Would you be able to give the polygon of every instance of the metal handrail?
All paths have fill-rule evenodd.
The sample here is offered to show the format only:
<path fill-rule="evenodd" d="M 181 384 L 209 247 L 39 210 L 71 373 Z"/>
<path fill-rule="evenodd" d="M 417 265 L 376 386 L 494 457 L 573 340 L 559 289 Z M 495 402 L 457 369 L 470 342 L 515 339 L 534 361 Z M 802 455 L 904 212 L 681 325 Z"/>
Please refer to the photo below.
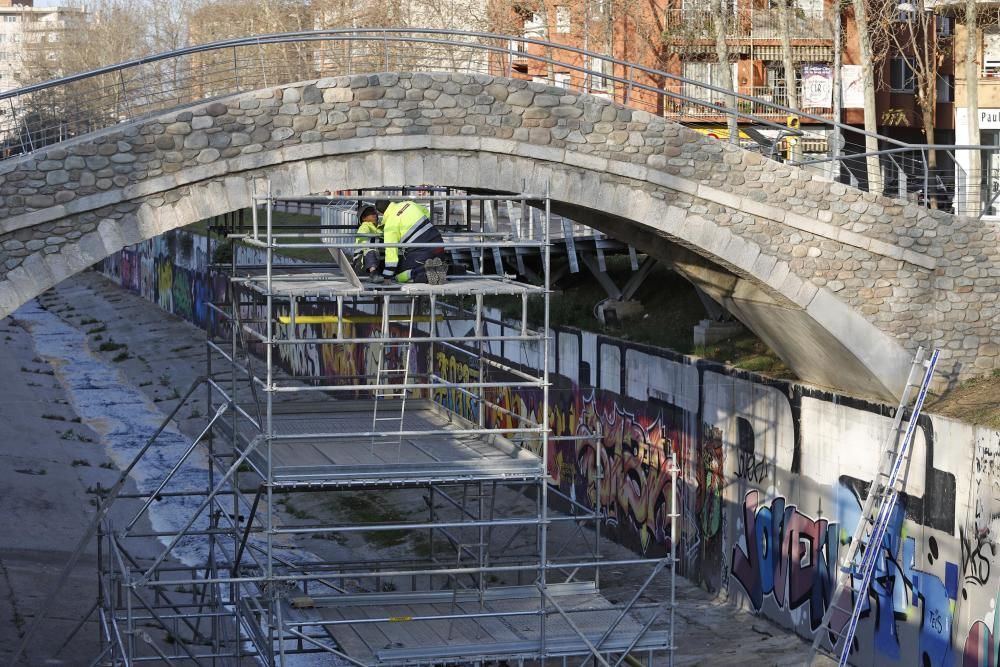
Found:
<path fill-rule="evenodd" d="M 365 61 L 365 71 L 379 71 L 374 62 L 388 69 L 393 62 L 419 63 L 432 71 L 461 71 L 513 75 L 513 63 L 534 62 L 550 71 L 556 68 L 578 78 L 568 82 L 587 91 L 599 88 L 593 82 L 613 82 L 622 89 L 627 106 L 652 108 L 666 119 L 684 115 L 677 103 L 711 111 L 703 115 L 730 117 L 774 132 L 770 157 L 785 137 L 812 137 L 838 141 L 847 133 L 861 143 L 871 137 L 887 148 L 876 153 L 903 173 L 908 167 L 928 180 L 928 152 L 998 150 L 995 146 L 969 146 L 913 144 L 764 99 L 586 49 L 515 35 L 426 28 L 340 28 L 272 34 L 222 40 L 168 51 L 0 93 L 0 107 L 13 122 L 0 122 L 0 134 L 6 129 L 8 138 L 0 160 L 79 136 L 210 99 L 302 80 L 332 75 L 358 74 L 353 65 Z M 343 54 L 318 52 L 288 54 L 296 62 L 270 62 L 262 55 L 267 47 L 307 46 L 317 44 L 351 46 Z M 857 153 L 819 158 L 788 152 L 789 161 L 800 166 L 836 161 L 848 164 L 861 159 Z M 55 97 L 64 92 L 79 116 L 56 111 Z M 225 54 L 218 62 L 183 62 L 200 54 Z M 796 116 L 803 126 L 790 129 L 775 119 L 783 115 Z M 465 54 L 457 61 L 434 49 L 456 49 Z M 339 70 L 333 73 L 324 57 L 336 57 Z M 909 151 L 920 156 L 907 162 L 895 154 Z M 587 67 L 594 63 L 610 64 L 610 72 Z M 250 58 L 239 51 L 254 50 Z M 390 54 L 395 47 L 406 52 Z M 684 91 L 704 91 L 690 96 Z"/>

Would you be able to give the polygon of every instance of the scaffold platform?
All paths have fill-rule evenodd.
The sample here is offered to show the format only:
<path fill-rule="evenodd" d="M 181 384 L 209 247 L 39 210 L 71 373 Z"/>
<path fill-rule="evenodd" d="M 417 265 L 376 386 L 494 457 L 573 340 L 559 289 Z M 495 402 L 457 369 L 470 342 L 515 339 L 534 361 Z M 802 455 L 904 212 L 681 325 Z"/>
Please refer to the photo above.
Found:
<path fill-rule="evenodd" d="M 649 632 L 633 644 L 645 621 L 637 612 L 621 618 L 615 606 L 600 594 L 591 581 L 549 585 L 548 593 L 566 617 L 551 606 L 544 612 L 539 606 L 539 592 L 535 586 L 509 587 L 489 590 L 482 594 L 477 591 L 461 591 L 457 596 L 447 591 L 420 594 L 416 599 L 389 594 L 373 594 L 361 596 L 331 596 L 314 600 L 315 608 L 297 609 L 289 605 L 285 616 L 289 626 L 303 628 L 310 624 L 323 629 L 349 657 L 364 664 L 381 667 L 435 664 L 474 664 L 494 660 L 535 659 L 543 649 L 540 615 L 546 615 L 544 650 L 551 657 L 583 656 L 590 652 L 587 646 L 599 643 L 609 651 L 628 649 L 640 653 L 662 646 L 668 639 L 665 632 Z"/>
<path fill-rule="evenodd" d="M 541 458 L 498 434 L 486 435 L 475 433 L 476 425 L 446 411 L 433 401 L 418 398 L 409 402 L 402 426 L 405 435 L 396 443 L 397 432 L 380 435 L 370 432 L 374 400 L 330 400 L 305 404 L 297 402 L 279 404 L 272 416 L 271 468 L 273 486 L 280 488 L 294 488 L 315 486 L 344 488 L 370 486 L 398 487 L 436 483 L 483 481 L 538 481 L 543 475 Z M 246 448 L 261 433 L 250 422 L 243 420 L 238 423 L 239 446 Z M 267 468 L 266 452 L 256 448 L 248 459 L 261 471 Z"/>

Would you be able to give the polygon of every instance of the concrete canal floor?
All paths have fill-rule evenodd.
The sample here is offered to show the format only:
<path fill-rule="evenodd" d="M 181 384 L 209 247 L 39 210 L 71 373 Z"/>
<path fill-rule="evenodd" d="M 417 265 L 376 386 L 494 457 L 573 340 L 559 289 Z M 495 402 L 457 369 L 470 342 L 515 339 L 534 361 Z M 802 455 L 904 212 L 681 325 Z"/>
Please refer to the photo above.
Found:
<path fill-rule="evenodd" d="M 0 322 L 0 665 L 6 665 L 92 517 L 94 488 L 114 485 L 119 470 L 151 424 L 163 418 L 175 406 L 177 398 L 204 369 L 204 332 L 123 290 L 97 274 L 87 272 L 69 280 Z M 766 620 L 732 608 L 680 576 L 677 580 L 676 665 L 801 665 L 809 650 L 805 641 Z M 96 591 L 96 545 L 91 541 L 71 574 L 43 628 L 31 644 L 21 665 L 89 665 L 97 653 L 97 625 L 89 620 L 69 644 L 56 654 L 66 637 L 94 603 Z M 205 426 L 203 412 L 184 406 L 171 438 L 176 446 Z M 613 573 L 602 577 L 602 588 L 608 598 L 621 599 L 628 595 L 631 582 L 616 582 Z M 669 577 L 665 574 L 648 590 L 645 601 L 658 601 L 669 595 Z M 185 508 L 173 506 L 150 518 L 153 526 L 171 525 Z M 307 538 L 300 545 L 304 554 L 346 546 Z M 134 484 L 146 486 L 155 475 L 155 469 L 139 470 Z M 371 558 L 372 545 L 348 544 L 346 548 L 362 549 Z M 119 348 L 100 352 L 99 345 L 113 340 Z M 114 514 L 124 519 L 126 506 Z M 168 453 L 160 464 L 170 466 Z M 150 553 L 159 546 L 149 542 Z"/>

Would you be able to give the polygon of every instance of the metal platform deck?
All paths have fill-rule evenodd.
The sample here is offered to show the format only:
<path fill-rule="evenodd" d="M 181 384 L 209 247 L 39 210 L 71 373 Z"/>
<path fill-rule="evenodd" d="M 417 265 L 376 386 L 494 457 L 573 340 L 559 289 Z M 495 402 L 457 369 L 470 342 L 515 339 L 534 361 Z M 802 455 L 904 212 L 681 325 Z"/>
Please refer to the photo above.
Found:
<path fill-rule="evenodd" d="M 450 276 L 444 285 L 431 285 L 423 283 L 400 283 L 389 282 L 378 284 L 362 281 L 360 286 L 355 285 L 346 277 L 339 273 L 290 273 L 271 276 L 271 295 L 280 298 L 298 297 L 333 298 L 340 296 L 355 296 L 363 293 L 369 296 L 382 294 L 390 296 L 461 295 L 475 294 L 490 295 L 508 295 L 541 294 L 545 288 L 496 276 Z M 267 278 L 261 274 L 240 280 L 246 285 L 261 294 L 267 294 Z"/>
<path fill-rule="evenodd" d="M 669 645 L 668 632 L 644 631 L 645 620 L 642 610 L 634 610 L 624 615 L 600 594 L 592 582 L 576 582 L 567 584 L 550 584 L 546 590 L 565 616 L 550 602 L 542 609 L 542 595 L 536 586 L 495 587 L 486 590 L 481 600 L 477 590 L 443 591 L 418 594 L 379 594 L 330 596 L 311 601 L 316 606 L 306 609 L 287 607 L 284 615 L 287 625 L 330 621 L 320 626 L 346 655 L 362 664 L 376 666 L 427 665 L 429 660 L 436 664 L 468 664 L 491 660 L 535 659 L 542 651 L 550 657 L 590 655 L 587 643 L 597 645 L 610 628 L 610 633 L 601 645 L 603 651 L 633 651 L 660 650 Z M 546 615 L 544 650 L 540 628 L 540 616 Z"/>
<path fill-rule="evenodd" d="M 373 439 L 367 436 L 340 437 L 336 434 L 371 432 L 374 400 L 333 400 L 316 403 L 276 403 L 272 424 L 275 439 L 271 443 L 272 480 L 277 487 L 335 486 L 408 486 L 435 483 L 496 480 L 511 481 L 539 480 L 543 474 L 542 462 L 539 457 L 500 436 L 461 435 L 462 424 L 431 401 L 409 399 L 403 426 L 404 432 L 427 432 L 422 434 L 398 436 L 390 432 Z M 237 427 L 244 447 L 260 434 L 249 421 L 241 420 Z M 267 465 L 267 450 L 261 445 L 249 457 L 252 464 L 264 471 Z M 393 401 L 380 399 L 380 413 L 391 414 Z M 452 436 L 448 429 L 460 431 Z"/>

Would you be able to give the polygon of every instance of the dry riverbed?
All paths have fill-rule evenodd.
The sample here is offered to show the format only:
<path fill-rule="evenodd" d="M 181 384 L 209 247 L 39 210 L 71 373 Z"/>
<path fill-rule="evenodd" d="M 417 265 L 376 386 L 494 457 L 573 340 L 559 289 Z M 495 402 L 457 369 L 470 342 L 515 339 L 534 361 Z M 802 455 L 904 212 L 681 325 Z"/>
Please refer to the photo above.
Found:
<path fill-rule="evenodd" d="M 84 273 L 69 280 L 0 323 L 0 483 L 0 533 L 6 537 L 0 545 L 0 663 L 5 664 L 94 513 L 94 489 L 112 485 L 126 459 L 112 447 L 116 432 L 113 416 L 103 421 L 94 416 L 93 407 L 78 403 L 81 387 L 71 384 L 72 361 L 41 354 L 47 332 L 58 328 L 64 337 L 83 336 L 94 364 L 117 377 L 130 396 L 140 396 L 144 419 L 154 409 L 161 418 L 171 411 L 182 394 L 205 369 L 205 333 L 93 273 Z M 684 579 L 678 578 L 677 643 L 676 665 L 799 665 L 809 649 L 805 642 L 768 621 L 734 609 Z M 41 641 L 32 642 L 25 664 L 88 664 L 97 651 L 97 627 L 91 620 L 57 657 L 54 652 L 95 600 L 95 547 L 91 542 L 73 573 L 49 620 Z M 337 498 L 318 493 L 286 498 L 278 505 L 286 521 L 310 523 L 335 515 L 342 521 L 398 519 L 423 512 L 420 498 L 412 491 L 380 494 L 376 504 L 364 492 Z M 285 545 L 290 558 L 381 558 L 404 556 L 427 548 L 418 537 L 392 534 L 378 538 L 355 536 L 334 541 L 312 533 Z M 207 423 L 202 401 L 181 408 L 175 430 L 190 437 Z M 601 580 L 608 598 L 626 600 L 638 575 L 625 580 L 609 571 Z M 662 601 L 669 593 L 667 573 L 651 586 L 644 602 Z M 522 497 L 506 493 L 501 502 L 526 502 Z M 625 552 L 609 545 L 604 553 Z"/>

